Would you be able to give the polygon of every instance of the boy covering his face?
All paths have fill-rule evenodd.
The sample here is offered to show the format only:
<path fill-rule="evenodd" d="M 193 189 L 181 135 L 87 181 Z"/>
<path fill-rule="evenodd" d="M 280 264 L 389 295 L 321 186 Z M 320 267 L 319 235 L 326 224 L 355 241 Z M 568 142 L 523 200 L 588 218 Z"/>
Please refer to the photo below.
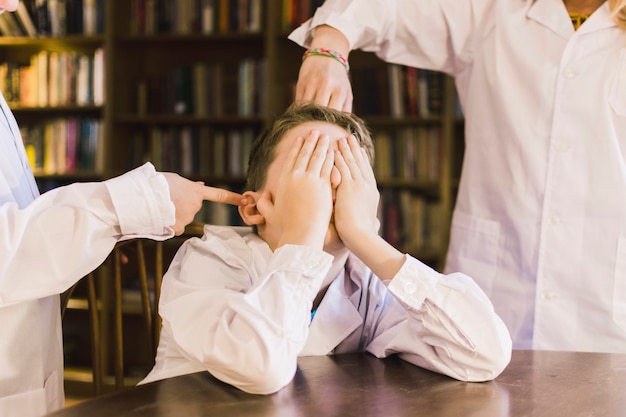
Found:
<path fill-rule="evenodd" d="M 142 383 L 204 370 L 223 381 L 250 393 L 271 394 L 288 384 L 295 374 L 298 356 L 335 354 L 366 351 L 380 358 L 396 354 L 410 363 L 465 381 L 483 381 L 495 378 L 510 361 L 511 339 L 502 321 L 495 313 L 491 303 L 471 278 L 459 272 L 444 276 L 410 256 L 399 252 L 378 235 L 377 209 L 379 196 L 371 165 L 373 159 L 372 140 L 363 122 L 354 115 L 315 105 L 291 106 L 268 130 L 257 138 L 250 152 L 246 203 L 240 206 L 240 215 L 255 231 L 242 236 L 229 227 L 205 226 L 205 236 L 188 240 L 177 253 L 164 279 L 160 304 L 163 326 L 155 367 Z"/>

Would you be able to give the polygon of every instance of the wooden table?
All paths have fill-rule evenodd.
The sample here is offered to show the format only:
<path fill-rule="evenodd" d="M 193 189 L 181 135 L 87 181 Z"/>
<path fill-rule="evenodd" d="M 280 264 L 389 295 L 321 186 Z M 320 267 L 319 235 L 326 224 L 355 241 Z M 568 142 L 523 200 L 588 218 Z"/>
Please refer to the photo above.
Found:
<path fill-rule="evenodd" d="M 535 351 L 514 351 L 511 363 L 496 380 L 484 383 L 465 383 L 421 369 L 394 357 L 381 360 L 366 354 L 352 354 L 323 357 L 304 357 L 299 359 L 299 369 L 292 383 L 275 394 L 266 396 L 248 394 L 219 381 L 207 373 L 196 373 L 153 383 L 102 396 L 59 411 L 53 415 L 58 417 L 143 416 L 175 417 L 220 416 L 326 417 L 409 416 L 493 417 L 516 416 L 574 417 L 581 416 L 626 416 L 626 355 L 611 354 Z"/>

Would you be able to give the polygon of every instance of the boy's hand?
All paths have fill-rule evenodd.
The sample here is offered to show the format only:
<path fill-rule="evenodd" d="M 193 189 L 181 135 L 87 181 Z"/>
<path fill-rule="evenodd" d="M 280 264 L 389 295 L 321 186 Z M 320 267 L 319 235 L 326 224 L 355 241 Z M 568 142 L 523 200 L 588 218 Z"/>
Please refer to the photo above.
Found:
<path fill-rule="evenodd" d="M 348 249 L 352 250 L 364 235 L 378 235 L 379 222 L 377 218 L 377 210 L 380 198 L 374 174 L 366 153 L 360 146 L 354 137 L 350 135 L 348 139 L 342 138 L 338 140 L 338 150 L 335 156 L 335 164 L 341 175 L 341 182 L 337 188 L 334 217 L 335 226 L 340 237 Z"/>
<path fill-rule="evenodd" d="M 266 219 L 266 223 L 272 223 L 276 226 L 276 236 L 265 236 L 273 241 L 268 243 L 276 248 L 288 243 L 305 245 L 322 248 L 329 225 L 332 209 L 332 195 L 330 181 L 330 175 L 334 162 L 334 155 L 329 146 L 329 139 L 327 135 L 320 136 L 319 132 L 313 131 L 304 139 L 298 137 L 295 141 L 285 162 L 283 168 L 272 207 L 272 196 L 266 191 L 256 205 Z"/>

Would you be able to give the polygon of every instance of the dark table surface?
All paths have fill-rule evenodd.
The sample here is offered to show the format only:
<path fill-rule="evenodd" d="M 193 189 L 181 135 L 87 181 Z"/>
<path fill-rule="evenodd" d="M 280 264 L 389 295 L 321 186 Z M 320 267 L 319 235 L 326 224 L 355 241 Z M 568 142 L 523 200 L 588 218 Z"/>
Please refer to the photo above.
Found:
<path fill-rule="evenodd" d="M 267 396 L 248 394 L 217 380 L 207 373 L 191 374 L 128 389 L 83 402 L 52 414 L 57 417 L 142 416 L 178 417 L 213 416 L 287 416 L 291 417 L 366 416 L 446 416 L 463 417 L 546 416 L 555 417 L 626 416 L 626 355 L 618 354 L 530 351 L 514 351 L 511 363 L 500 376 L 493 381 L 482 383 L 465 383 L 416 367 L 397 358 L 377 359 L 368 354 L 354 354 L 299 358 L 299 368 L 293 381 L 279 392 Z"/>

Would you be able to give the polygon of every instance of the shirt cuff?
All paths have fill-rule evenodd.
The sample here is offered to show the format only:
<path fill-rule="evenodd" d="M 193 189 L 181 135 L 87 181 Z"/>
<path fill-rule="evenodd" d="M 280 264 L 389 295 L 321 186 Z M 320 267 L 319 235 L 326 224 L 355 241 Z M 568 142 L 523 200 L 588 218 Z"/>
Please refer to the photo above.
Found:
<path fill-rule="evenodd" d="M 169 186 L 164 176 L 157 172 L 151 163 L 147 163 L 142 166 L 120 176 L 104 182 L 108 190 L 118 218 L 121 234 L 127 238 L 134 238 L 145 237 L 159 240 L 163 240 L 174 236 L 174 231 L 171 226 L 175 225 L 175 208 L 170 199 Z"/>
<path fill-rule="evenodd" d="M 419 310 L 431 289 L 436 285 L 440 275 L 439 273 L 416 259 L 406 255 L 406 260 L 403 266 L 389 284 L 388 288 L 396 298 L 400 301 L 407 307 L 414 310 Z"/>
<path fill-rule="evenodd" d="M 334 257 L 326 252 L 319 250 L 315 250 L 306 246 L 288 244 L 282 246 L 275 251 L 270 261 L 269 266 L 270 269 L 280 269 L 284 271 L 296 273 L 304 278 L 295 283 L 294 291 L 299 291 L 304 289 L 306 293 L 316 294 L 331 267 Z"/>
<path fill-rule="evenodd" d="M 308 20 L 289 34 L 287 38 L 305 48 L 311 47 L 310 46 L 316 26 L 326 25 L 339 29 L 347 39 L 350 46 L 350 50 L 354 49 L 353 45 L 358 41 L 359 35 L 356 29 L 354 29 L 354 23 L 353 19 L 343 17 L 333 12 L 330 12 L 323 9 L 318 9 L 313 18 Z"/>

